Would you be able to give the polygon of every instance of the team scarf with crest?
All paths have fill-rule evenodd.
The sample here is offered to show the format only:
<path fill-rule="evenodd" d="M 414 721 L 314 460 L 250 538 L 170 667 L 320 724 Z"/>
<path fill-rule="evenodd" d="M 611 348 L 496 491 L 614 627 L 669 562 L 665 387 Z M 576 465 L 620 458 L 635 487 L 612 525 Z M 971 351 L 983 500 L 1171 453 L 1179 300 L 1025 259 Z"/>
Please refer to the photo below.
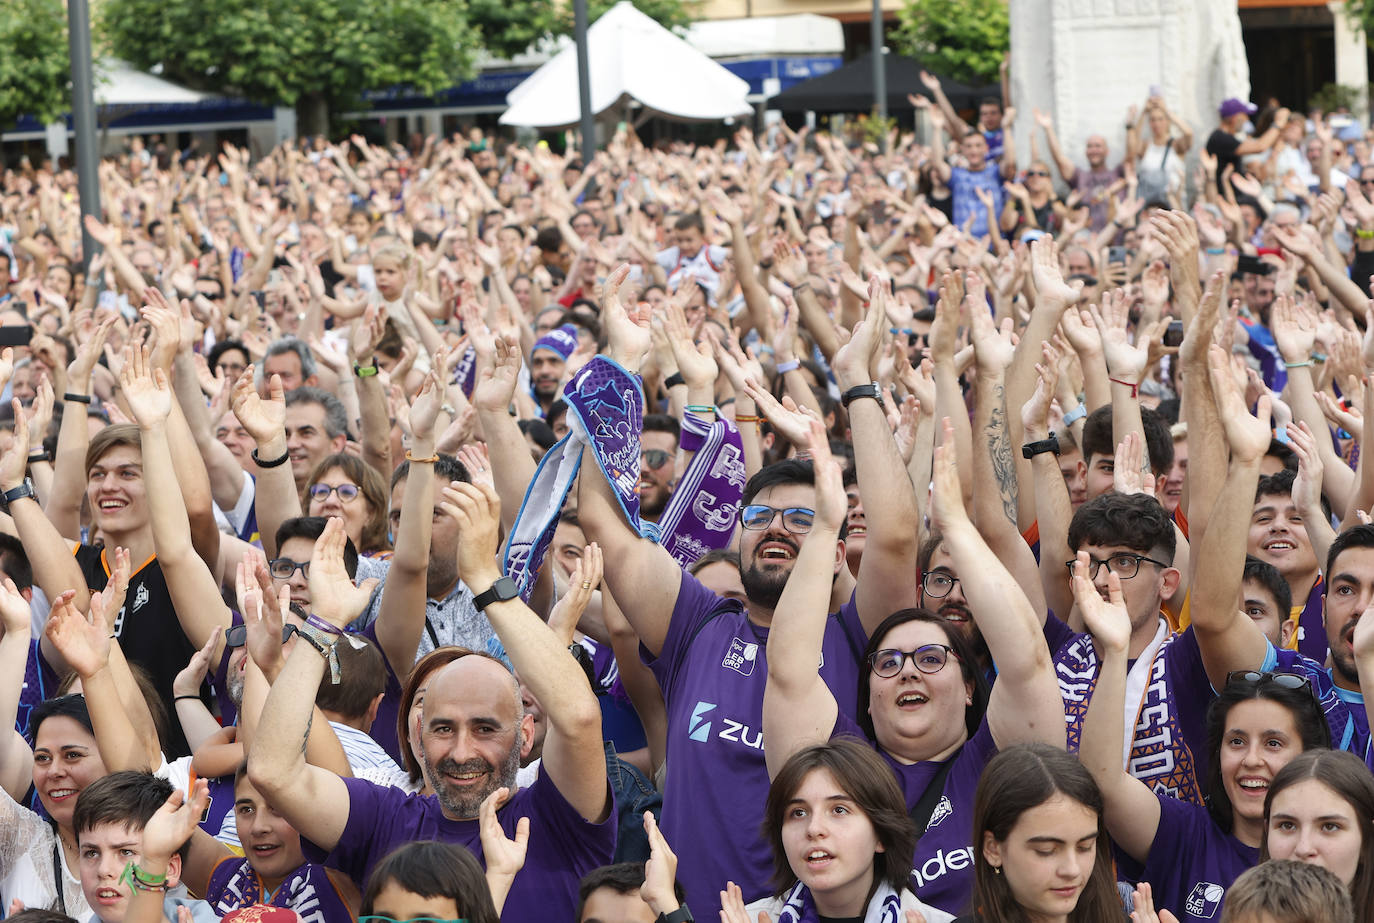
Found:
<path fill-rule="evenodd" d="M 820 915 L 810 890 L 799 881 L 782 899 L 782 905 L 775 919 L 775 923 L 819 923 Z M 864 923 L 904 923 L 900 894 L 885 882 L 880 882 L 869 902 L 863 916 Z"/>
<path fill-rule="evenodd" d="M 1167 621 L 1161 618 L 1154 638 L 1128 671 L 1125 701 L 1125 724 L 1131 731 L 1123 743 L 1123 764 L 1129 774 L 1147 784 L 1154 792 L 1199 805 L 1203 805 L 1203 796 L 1196 775 L 1193 755 L 1186 743 L 1176 717 L 1177 704 L 1174 700 L 1164 650 L 1174 639 L 1170 636 Z M 1056 671 L 1064 701 L 1069 752 L 1078 752 L 1083 724 L 1099 672 L 1099 662 L 1091 637 L 1084 635 L 1067 645 L 1056 657 Z"/>
<path fill-rule="evenodd" d="M 679 445 L 682 451 L 695 453 L 676 486 L 659 523 L 660 535 L 659 542 L 682 567 L 688 567 L 707 552 L 728 547 L 734 532 L 745 485 L 746 476 L 742 439 L 732 421 L 717 414 L 713 423 L 693 413 L 686 413 L 682 419 Z"/>

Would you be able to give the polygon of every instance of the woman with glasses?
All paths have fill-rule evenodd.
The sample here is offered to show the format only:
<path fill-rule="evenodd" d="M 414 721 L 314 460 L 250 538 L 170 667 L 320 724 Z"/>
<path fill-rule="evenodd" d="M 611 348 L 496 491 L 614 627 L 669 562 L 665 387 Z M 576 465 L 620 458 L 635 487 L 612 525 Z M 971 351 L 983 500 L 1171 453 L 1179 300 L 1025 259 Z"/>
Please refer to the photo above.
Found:
<path fill-rule="evenodd" d="M 1342 880 L 1356 907 L 1374 908 L 1374 778 L 1362 759 L 1346 751 L 1314 750 L 1299 755 L 1279 772 L 1268 789 L 1265 806 L 1265 825 L 1260 853 L 1261 861 L 1288 859 L 1322 866 Z"/>
<path fill-rule="evenodd" d="M 1205 808 L 1154 790 L 1128 773 L 1123 764 L 1124 714 L 1128 650 L 1131 628 L 1118 574 L 1112 570 L 1107 579 L 1108 599 L 1104 600 L 1088 577 L 1089 555 L 1080 551 L 1073 579 L 1073 596 L 1093 637 L 1102 664 L 1081 733 L 1080 758 L 1102 790 L 1107 828 L 1121 852 L 1139 866 L 1125 873 L 1152 886 L 1155 906 L 1173 912 L 1181 921 L 1218 919 L 1226 890 L 1239 875 L 1258 862 L 1265 826 L 1265 796 L 1278 775 L 1299 753 L 1329 746 L 1329 728 L 1305 675 L 1243 671 L 1232 673 L 1208 710 L 1206 725 L 1208 760 Z"/>
<path fill-rule="evenodd" d="M 301 504 L 307 515 L 323 517 L 337 516 L 343 520 L 346 535 L 351 539 L 361 556 L 373 556 L 390 550 L 388 514 L 388 497 L 385 483 L 375 470 L 356 456 L 346 453 L 338 453 L 325 457 L 311 472 L 301 496 Z"/>
<path fill-rule="evenodd" d="M 1055 193 L 1049 167 L 1043 161 L 1035 160 L 1024 173 L 1022 183 L 1008 183 L 1006 187 L 1010 201 L 1014 206 L 1017 219 L 1008 226 L 1005 220 L 1003 230 L 1007 232 L 1031 230 L 1038 230 L 1053 234 L 1058 232 L 1063 220 L 1064 207 Z M 1008 213 L 1004 212 L 1004 219 Z"/>
<path fill-rule="evenodd" d="M 789 617 L 776 620 L 768 640 L 769 671 L 764 703 L 765 754 L 771 777 L 777 777 L 787 760 L 800 749 L 840 737 L 858 737 L 876 748 L 897 779 L 919 835 L 914 855 L 912 881 L 922 901 L 953 915 L 964 911 L 973 885 L 974 844 L 970 840 L 975 792 L 981 772 L 1002 746 L 1035 741 L 1062 748 L 1065 742 L 1063 706 L 1043 633 L 1031 606 L 1011 575 L 982 540 L 965 512 L 953 455 L 942 447 L 935 452 L 933 516 L 959 573 L 980 575 L 963 586 L 999 673 L 990 695 L 967 637 L 932 611 L 908 609 L 891 614 L 874 632 L 866 652 L 867 669 L 860 673 L 857 716 L 843 714 L 817 671 L 829 595 L 828 563 L 847 508 L 840 475 L 819 432 L 813 432 L 811 451 L 816 464 L 817 508 L 810 538 L 804 545 L 777 608 Z"/>

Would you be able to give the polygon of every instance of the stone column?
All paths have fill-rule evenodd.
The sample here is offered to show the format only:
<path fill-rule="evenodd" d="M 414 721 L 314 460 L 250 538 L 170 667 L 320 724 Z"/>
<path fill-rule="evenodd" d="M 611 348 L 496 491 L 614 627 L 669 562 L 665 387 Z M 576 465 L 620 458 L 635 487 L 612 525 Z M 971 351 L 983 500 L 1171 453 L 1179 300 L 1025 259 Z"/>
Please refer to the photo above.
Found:
<path fill-rule="evenodd" d="M 1327 4 L 1332 13 L 1334 21 L 1335 77 L 1337 84 L 1355 88 L 1358 92 L 1352 111 L 1362 123 L 1367 123 L 1369 114 L 1368 84 L 1369 80 L 1366 41 L 1366 32 L 1350 19 L 1344 2 L 1332 2 Z"/>

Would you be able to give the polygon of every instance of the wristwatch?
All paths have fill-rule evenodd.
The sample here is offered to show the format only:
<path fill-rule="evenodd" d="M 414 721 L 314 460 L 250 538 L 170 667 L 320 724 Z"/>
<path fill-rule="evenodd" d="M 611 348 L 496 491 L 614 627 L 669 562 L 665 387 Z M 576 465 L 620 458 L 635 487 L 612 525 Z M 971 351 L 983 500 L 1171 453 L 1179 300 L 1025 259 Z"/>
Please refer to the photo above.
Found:
<path fill-rule="evenodd" d="M 655 923 L 694 923 L 694 918 L 687 905 L 683 903 L 674 911 L 670 913 L 660 914 Z"/>
<path fill-rule="evenodd" d="M 32 480 L 26 477 L 22 484 L 14 488 L 3 493 L 3 499 L 6 509 L 12 503 L 18 500 L 26 498 L 36 498 L 36 492 Z"/>
<path fill-rule="evenodd" d="M 850 388 L 841 395 L 841 403 L 847 409 L 854 400 L 865 398 L 871 398 L 881 403 L 881 386 L 876 381 Z"/>
<path fill-rule="evenodd" d="M 494 603 L 510 600 L 519 596 L 519 590 L 513 579 L 508 576 L 502 576 L 493 583 L 489 589 L 474 597 L 474 606 L 479 612 Z"/>
<path fill-rule="evenodd" d="M 1022 454 L 1024 459 L 1031 459 L 1037 455 L 1044 453 L 1052 453 L 1057 456 L 1060 454 L 1060 445 L 1056 435 L 1053 431 L 1047 439 L 1027 443 L 1022 446 Z"/>

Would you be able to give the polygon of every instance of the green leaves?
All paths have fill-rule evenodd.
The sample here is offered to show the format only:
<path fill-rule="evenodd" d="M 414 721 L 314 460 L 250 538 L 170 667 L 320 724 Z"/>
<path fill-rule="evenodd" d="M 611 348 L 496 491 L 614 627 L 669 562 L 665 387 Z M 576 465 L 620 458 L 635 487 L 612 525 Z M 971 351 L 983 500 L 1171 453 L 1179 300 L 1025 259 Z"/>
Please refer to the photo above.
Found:
<path fill-rule="evenodd" d="M 70 107 L 69 85 L 70 77 L 66 14 L 62 0 L 3 0 L 0 4 L 0 45 L 5 51 L 0 57 L 0 131 L 11 127 L 21 115 L 31 115 L 46 123 L 63 115 Z"/>
<path fill-rule="evenodd" d="M 902 53 L 919 59 L 926 68 L 943 76 L 970 83 L 989 83 L 998 80 L 1000 64 L 1009 47 L 1009 17 L 1005 0 L 911 0 L 899 13 L 900 27 L 893 36 L 893 43 Z"/>
<path fill-rule="evenodd" d="M 269 5 L 257 0 L 107 0 L 100 6 L 99 29 L 113 53 L 144 69 L 160 64 L 166 77 L 204 91 L 241 95 L 260 102 L 295 105 L 303 99 L 324 100 L 332 109 L 356 105 L 364 92 L 403 84 L 428 94 L 459 83 L 471 73 L 476 34 L 467 21 L 464 5 L 446 0 L 277 0 Z"/>

